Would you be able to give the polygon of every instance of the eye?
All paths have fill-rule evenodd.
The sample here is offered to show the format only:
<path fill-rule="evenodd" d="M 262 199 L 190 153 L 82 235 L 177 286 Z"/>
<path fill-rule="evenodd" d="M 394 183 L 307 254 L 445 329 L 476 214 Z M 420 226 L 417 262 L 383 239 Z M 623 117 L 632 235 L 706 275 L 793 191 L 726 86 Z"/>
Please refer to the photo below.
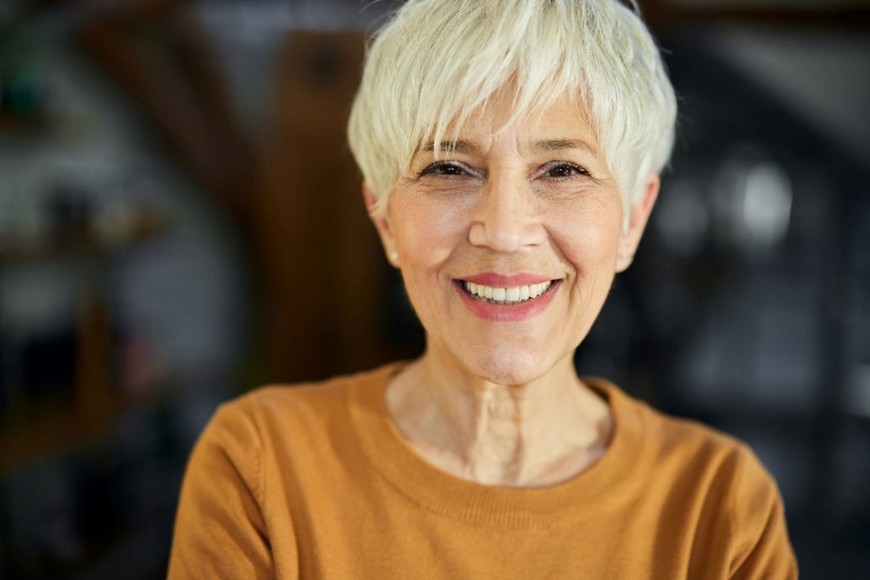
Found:
<path fill-rule="evenodd" d="M 426 167 L 420 172 L 419 177 L 430 175 L 450 177 L 472 176 L 476 176 L 477 172 L 473 170 L 466 165 L 456 161 L 438 161 Z"/>
<path fill-rule="evenodd" d="M 542 170 L 542 175 L 547 178 L 558 179 L 564 179 L 576 176 L 590 176 L 589 172 L 580 166 L 573 163 L 561 161 L 556 161 L 546 164 Z"/>

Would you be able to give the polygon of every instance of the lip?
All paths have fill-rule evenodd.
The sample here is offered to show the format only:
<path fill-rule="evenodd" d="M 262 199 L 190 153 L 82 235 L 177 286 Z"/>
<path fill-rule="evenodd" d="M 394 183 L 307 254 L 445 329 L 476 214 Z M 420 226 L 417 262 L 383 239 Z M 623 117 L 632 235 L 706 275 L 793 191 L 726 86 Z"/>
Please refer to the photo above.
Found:
<path fill-rule="evenodd" d="M 511 287 L 536 284 L 546 282 L 554 279 L 547 276 L 528 273 L 521 273 L 509 275 L 489 272 L 475 274 L 467 277 L 456 278 L 456 279 L 492 287 Z"/>
<path fill-rule="evenodd" d="M 554 279 L 544 276 L 528 274 L 506 275 L 491 273 L 485 273 L 454 280 L 454 288 L 462 302 L 475 317 L 488 321 L 497 322 L 521 322 L 532 318 L 544 311 L 552 302 L 561 285 L 562 280 Z M 543 294 L 536 298 L 513 304 L 495 304 L 473 298 L 462 288 L 462 281 L 466 281 L 496 287 L 509 287 L 541 283 L 549 281 L 554 282 L 549 289 Z"/>

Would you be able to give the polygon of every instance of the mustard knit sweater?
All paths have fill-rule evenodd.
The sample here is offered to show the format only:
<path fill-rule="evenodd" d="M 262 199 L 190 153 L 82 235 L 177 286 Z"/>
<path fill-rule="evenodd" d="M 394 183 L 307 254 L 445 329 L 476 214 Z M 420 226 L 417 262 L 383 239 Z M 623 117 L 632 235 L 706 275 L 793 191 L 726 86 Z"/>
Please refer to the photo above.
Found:
<path fill-rule="evenodd" d="M 608 400 L 615 423 L 613 439 L 601 459 L 582 474 L 564 483 L 544 488 L 514 488 L 479 485 L 451 476 L 426 463 L 406 445 L 387 415 L 383 390 L 397 366 L 391 365 L 366 374 L 334 379 L 324 384 L 260 389 L 220 408 L 198 441 L 187 468 L 176 521 L 169 571 L 170 579 L 262 578 L 347 579 L 644 579 L 797 578 L 796 563 L 787 535 L 781 499 L 773 480 L 747 446 L 697 423 L 665 417 L 601 379 L 585 381 Z"/>

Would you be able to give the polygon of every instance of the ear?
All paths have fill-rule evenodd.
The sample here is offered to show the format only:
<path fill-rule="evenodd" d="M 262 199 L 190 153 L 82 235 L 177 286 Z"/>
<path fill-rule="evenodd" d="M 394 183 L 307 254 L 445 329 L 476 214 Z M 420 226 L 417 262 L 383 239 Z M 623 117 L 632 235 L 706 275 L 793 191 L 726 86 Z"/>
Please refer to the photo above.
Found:
<path fill-rule="evenodd" d="M 622 233 L 620 243 L 616 269 L 618 273 L 626 270 L 632 262 L 660 189 L 660 178 L 658 174 L 654 173 L 647 178 L 642 196 L 631 204 L 628 226 Z"/>
<path fill-rule="evenodd" d="M 399 267 L 399 255 L 396 247 L 396 243 L 389 217 L 386 212 L 378 207 L 378 198 L 368 183 L 363 183 L 362 189 L 365 202 L 369 217 L 372 221 L 377 231 L 383 246 L 388 261 L 395 267 Z"/>

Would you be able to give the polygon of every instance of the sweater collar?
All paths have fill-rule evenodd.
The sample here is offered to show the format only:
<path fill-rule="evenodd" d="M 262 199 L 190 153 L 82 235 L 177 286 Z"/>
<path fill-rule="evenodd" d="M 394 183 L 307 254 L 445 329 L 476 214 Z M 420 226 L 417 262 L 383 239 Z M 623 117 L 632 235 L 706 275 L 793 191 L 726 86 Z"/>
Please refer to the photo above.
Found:
<path fill-rule="evenodd" d="M 579 519 L 602 517 L 608 512 L 619 508 L 620 502 L 628 502 L 642 479 L 636 475 L 643 469 L 638 462 L 644 458 L 644 407 L 628 397 L 612 383 L 598 378 L 583 378 L 584 383 L 597 392 L 608 402 L 614 422 L 613 436 L 602 456 L 582 473 L 564 482 L 547 487 L 525 488 L 485 485 L 467 481 L 442 471 L 424 460 L 405 442 L 388 413 L 385 400 L 385 390 L 390 380 L 402 367 L 402 363 L 394 363 L 368 373 L 348 392 L 347 402 L 354 429 L 366 457 L 387 483 L 412 502 L 436 514 L 485 526 L 516 528 L 547 528 L 567 525 Z"/>

